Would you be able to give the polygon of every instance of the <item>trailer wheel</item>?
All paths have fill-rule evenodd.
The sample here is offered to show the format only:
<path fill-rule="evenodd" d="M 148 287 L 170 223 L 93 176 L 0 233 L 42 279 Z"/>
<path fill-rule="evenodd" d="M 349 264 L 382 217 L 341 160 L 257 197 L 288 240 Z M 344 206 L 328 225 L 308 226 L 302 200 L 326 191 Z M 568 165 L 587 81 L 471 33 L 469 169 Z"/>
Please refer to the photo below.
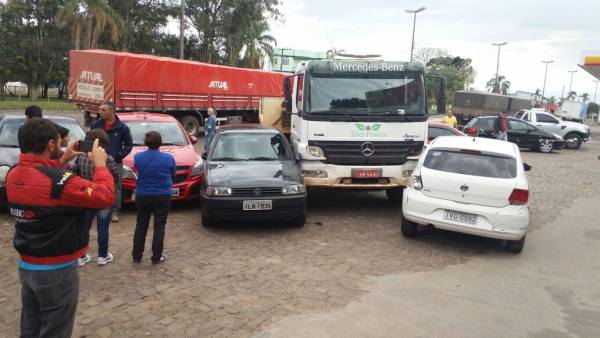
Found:
<path fill-rule="evenodd" d="M 184 116 L 179 119 L 179 120 L 181 124 L 189 135 L 192 136 L 198 136 L 200 127 L 199 128 L 199 123 L 197 119 L 195 117 L 191 116 Z"/>

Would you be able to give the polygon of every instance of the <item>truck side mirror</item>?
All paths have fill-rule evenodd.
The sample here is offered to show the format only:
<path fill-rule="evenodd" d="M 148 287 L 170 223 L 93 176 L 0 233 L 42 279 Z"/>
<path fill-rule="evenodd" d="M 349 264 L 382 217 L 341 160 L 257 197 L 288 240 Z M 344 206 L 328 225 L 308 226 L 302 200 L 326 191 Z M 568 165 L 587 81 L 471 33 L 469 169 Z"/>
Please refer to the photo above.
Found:
<path fill-rule="evenodd" d="M 445 114 L 447 110 L 447 81 L 445 77 L 436 75 L 426 75 L 426 89 L 427 105 L 434 102 L 437 108 L 435 114 Z"/>

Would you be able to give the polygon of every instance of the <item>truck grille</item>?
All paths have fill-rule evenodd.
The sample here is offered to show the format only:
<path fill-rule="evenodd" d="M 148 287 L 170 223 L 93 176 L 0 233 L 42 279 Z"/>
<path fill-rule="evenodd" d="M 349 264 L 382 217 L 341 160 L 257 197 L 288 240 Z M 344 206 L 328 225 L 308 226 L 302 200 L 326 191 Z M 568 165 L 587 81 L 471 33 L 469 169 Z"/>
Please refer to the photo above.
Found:
<path fill-rule="evenodd" d="M 423 146 L 423 141 L 309 141 L 309 145 L 319 147 L 324 151 L 326 158 L 325 163 L 340 165 L 400 165 L 406 162 L 407 156 L 416 156 L 421 153 Z M 371 143 L 375 149 L 371 156 L 366 156 L 361 153 L 361 147 L 367 142 Z"/>
<path fill-rule="evenodd" d="M 255 188 L 236 188 L 232 189 L 232 196 L 245 197 L 252 197 L 273 196 L 277 196 L 282 195 L 282 187 L 257 187 Z"/>

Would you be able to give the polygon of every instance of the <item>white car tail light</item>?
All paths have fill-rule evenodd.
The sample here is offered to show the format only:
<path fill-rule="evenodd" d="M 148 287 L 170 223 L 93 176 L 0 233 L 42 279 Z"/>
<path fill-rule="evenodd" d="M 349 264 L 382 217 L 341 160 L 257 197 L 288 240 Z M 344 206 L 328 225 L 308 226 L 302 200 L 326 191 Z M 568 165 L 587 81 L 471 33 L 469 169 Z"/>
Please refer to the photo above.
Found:
<path fill-rule="evenodd" d="M 523 205 L 527 204 L 528 200 L 529 193 L 528 190 L 520 189 L 514 189 L 509 197 L 509 203 L 512 205 Z"/>

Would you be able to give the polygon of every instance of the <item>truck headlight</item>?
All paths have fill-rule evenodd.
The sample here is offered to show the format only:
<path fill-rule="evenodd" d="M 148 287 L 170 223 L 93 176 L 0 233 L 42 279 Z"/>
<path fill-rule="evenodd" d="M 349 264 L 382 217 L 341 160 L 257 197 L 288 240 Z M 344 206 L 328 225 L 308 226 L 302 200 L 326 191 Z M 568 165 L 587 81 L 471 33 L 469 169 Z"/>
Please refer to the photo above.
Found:
<path fill-rule="evenodd" d="M 301 194 L 305 192 L 306 190 L 305 186 L 302 184 L 296 184 L 292 185 L 284 186 L 282 189 L 282 194 L 287 195 L 297 194 Z"/>
<path fill-rule="evenodd" d="M 5 186 L 6 182 L 6 178 L 10 168 L 9 166 L 0 166 L 0 186 Z"/>
<path fill-rule="evenodd" d="M 128 179 L 137 180 L 137 176 L 133 169 L 126 165 L 123 165 L 123 169 L 121 173 L 123 179 Z"/>
<path fill-rule="evenodd" d="M 232 193 L 232 189 L 228 187 L 208 186 L 205 191 L 206 195 L 211 196 L 230 196 Z"/>
<path fill-rule="evenodd" d="M 194 165 L 192 168 L 191 175 L 192 176 L 198 176 L 202 174 L 203 172 L 203 160 L 200 158 Z"/>
<path fill-rule="evenodd" d="M 325 155 L 323 151 L 320 147 L 314 146 L 308 146 L 308 152 L 311 156 L 321 158 L 325 158 Z"/>

